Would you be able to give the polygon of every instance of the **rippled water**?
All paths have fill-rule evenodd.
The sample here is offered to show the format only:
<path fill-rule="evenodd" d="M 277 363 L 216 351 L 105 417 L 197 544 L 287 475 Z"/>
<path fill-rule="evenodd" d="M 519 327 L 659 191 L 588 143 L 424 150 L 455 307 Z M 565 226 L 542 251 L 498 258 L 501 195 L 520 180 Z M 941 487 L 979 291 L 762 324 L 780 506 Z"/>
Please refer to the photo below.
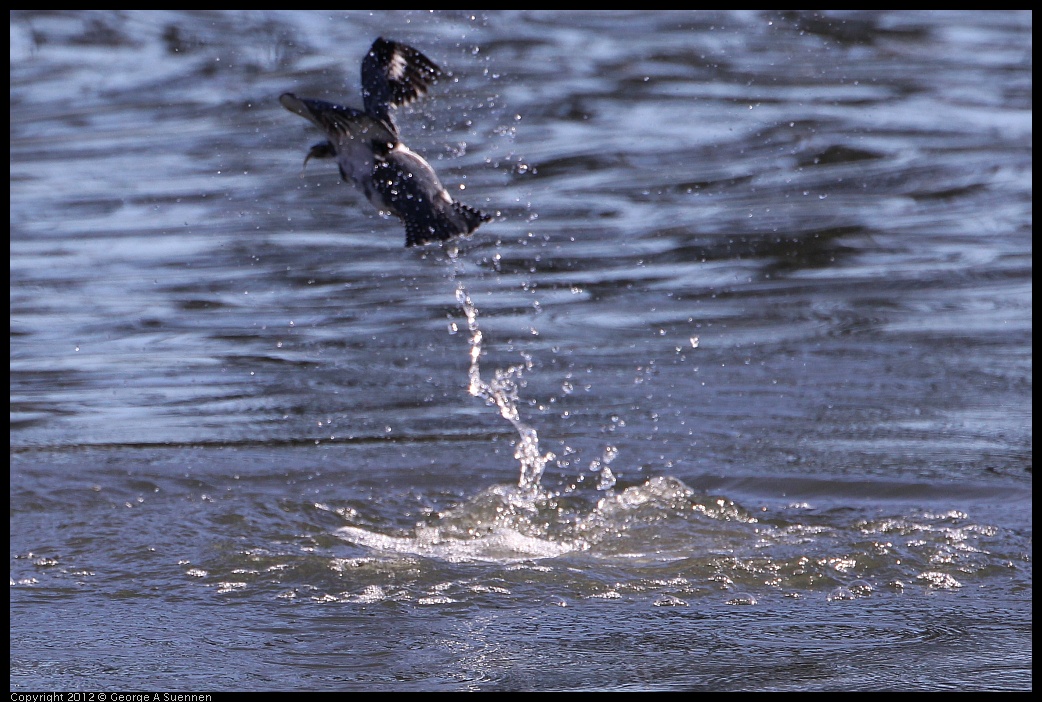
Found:
<path fill-rule="evenodd" d="M 12 12 L 11 17 L 11 689 L 640 690 L 1031 689 L 1031 434 L 1031 13 L 511 12 Z M 399 119 L 406 144 L 429 157 L 448 187 L 497 218 L 462 243 L 406 250 L 400 223 L 381 217 L 323 161 L 300 167 L 316 132 L 277 103 L 282 91 L 359 105 L 358 62 L 379 34 L 418 46 L 450 74 Z"/>

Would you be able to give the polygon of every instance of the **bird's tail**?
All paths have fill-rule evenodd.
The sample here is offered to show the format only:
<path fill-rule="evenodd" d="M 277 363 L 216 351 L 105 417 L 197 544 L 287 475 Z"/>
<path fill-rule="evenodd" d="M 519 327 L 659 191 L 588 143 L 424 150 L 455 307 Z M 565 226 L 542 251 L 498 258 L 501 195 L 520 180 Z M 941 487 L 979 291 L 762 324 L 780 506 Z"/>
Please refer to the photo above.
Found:
<path fill-rule="evenodd" d="M 435 241 L 444 241 L 459 236 L 468 236 L 484 222 L 490 221 L 492 217 L 462 203 L 453 200 L 450 208 L 440 208 L 426 216 L 403 217 L 406 230 L 406 247 L 428 244 Z"/>
<path fill-rule="evenodd" d="M 492 219 L 491 215 L 487 215 L 476 209 L 457 201 L 453 201 L 452 208 L 462 221 L 465 228 L 464 235 L 468 235 L 478 228 L 481 224 Z"/>

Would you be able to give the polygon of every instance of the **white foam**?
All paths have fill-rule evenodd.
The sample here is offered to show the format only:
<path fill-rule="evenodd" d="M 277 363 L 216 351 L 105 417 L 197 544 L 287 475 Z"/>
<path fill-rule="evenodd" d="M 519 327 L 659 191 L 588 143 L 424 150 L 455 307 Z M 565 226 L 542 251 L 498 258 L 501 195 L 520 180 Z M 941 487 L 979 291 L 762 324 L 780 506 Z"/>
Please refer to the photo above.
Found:
<path fill-rule="evenodd" d="M 377 550 L 401 554 L 425 556 L 453 562 L 481 561 L 506 562 L 552 558 L 582 548 L 579 544 L 552 541 L 526 535 L 512 528 L 499 527 L 488 533 L 471 539 L 463 539 L 455 537 L 443 537 L 438 529 L 418 529 L 413 536 L 391 536 L 351 526 L 340 528 L 335 532 L 339 537 L 356 544 Z"/>

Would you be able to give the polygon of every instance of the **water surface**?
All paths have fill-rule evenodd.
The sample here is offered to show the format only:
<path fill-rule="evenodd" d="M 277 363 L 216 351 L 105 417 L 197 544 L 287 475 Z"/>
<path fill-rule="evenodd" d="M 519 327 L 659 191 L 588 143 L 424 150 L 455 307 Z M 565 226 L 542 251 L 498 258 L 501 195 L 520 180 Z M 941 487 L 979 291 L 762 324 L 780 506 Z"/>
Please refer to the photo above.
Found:
<path fill-rule="evenodd" d="M 648 690 L 1031 689 L 1031 437 L 1031 13 L 511 12 L 23 12 L 11 13 L 11 690 Z M 497 216 L 465 242 L 406 250 L 401 224 L 378 214 L 323 161 L 300 167 L 316 131 L 277 104 L 282 91 L 359 105 L 359 60 L 379 34 L 417 46 L 448 72 L 428 98 L 400 114 L 401 133 L 464 201 Z"/>

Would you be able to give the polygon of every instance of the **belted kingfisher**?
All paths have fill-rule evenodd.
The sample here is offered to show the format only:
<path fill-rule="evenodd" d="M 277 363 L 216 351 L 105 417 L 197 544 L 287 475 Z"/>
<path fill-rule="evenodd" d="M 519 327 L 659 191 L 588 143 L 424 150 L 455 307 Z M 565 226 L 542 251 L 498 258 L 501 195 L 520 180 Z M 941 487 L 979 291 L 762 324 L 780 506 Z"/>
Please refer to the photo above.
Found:
<path fill-rule="evenodd" d="M 401 143 L 391 109 L 410 103 L 426 94 L 428 88 L 441 73 L 440 68 L 417 49 L 378 37 L 362 62 L 361 75 L 364 111 L 318 100 L 302 99 L 291 93 L 282 94 L 279 101 L 285 108 L 309 120 L 323 131 L 329 140 L 311 146 L 304 164 L 312 158 L 335 158 L 343 180 L 354 183 L 378 209 L 392 213 L 402 220 L 405 226 L 407 247 L 446 240 L 459 235 L 468 235 L 492 217 L 452 199 L 428 162 Z"/>

